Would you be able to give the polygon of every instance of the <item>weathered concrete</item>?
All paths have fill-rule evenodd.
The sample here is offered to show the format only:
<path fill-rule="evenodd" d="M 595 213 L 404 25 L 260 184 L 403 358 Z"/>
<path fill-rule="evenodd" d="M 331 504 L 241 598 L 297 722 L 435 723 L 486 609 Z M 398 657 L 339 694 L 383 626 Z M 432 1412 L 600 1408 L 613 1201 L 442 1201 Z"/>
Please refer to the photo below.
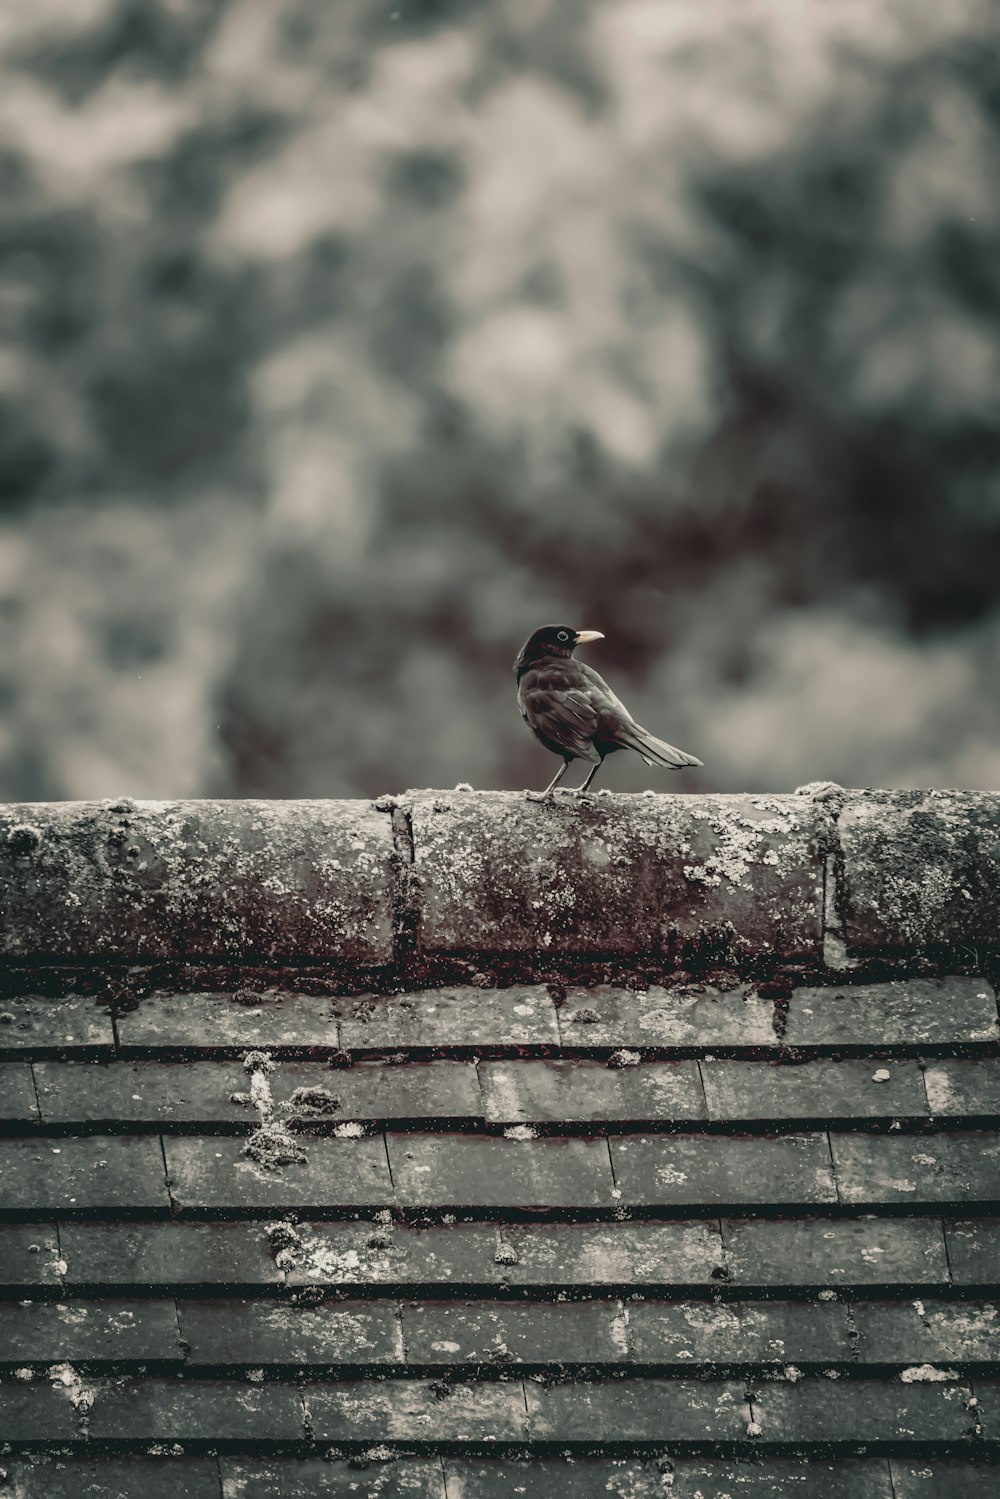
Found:
<path fill-rule="evenodd" d="M 401 803 L 412 822 L 419 948 L 426 955 L 469 953 L 598 956 L 651 954 L 683 963 L 714 949 L 721 960 L 774 950 L 791 959 L 818 957 L 821 946 L 824 854 L 833 835 L 833 816 L 825 804 L 797 796 L 564 796 L 540 804 L 516 793 L 408 793 Z"/>
<path fill-rule="evenodd" d="M 841 810 L 838 829 L 841 857 L 837 895 L 848 953 L 856 956 L 909 954 L 943 945 L 989 946 L 1000 943 L 1000 795 L 959 791 L 867 791 L 848 793 Z"/>
<path fill-rule="evenodd" d="M 367 964 L 388 964 L 393 952 L 394 853 L 390 818 L 364 802 L 306 801 L 125 802 L 30 804 L 0 808 L 0 952 L 11 957 L 52 959 L 107 958 L 131 960 L 185 958 L 337 959 Z"/>

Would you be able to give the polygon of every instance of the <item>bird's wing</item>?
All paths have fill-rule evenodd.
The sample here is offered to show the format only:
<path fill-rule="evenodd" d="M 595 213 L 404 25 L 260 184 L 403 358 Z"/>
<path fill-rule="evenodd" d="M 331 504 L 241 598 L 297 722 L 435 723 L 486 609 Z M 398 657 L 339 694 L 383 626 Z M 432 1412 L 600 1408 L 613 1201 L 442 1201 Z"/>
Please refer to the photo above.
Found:
<path fill-rule="evenodd" d="M 624 705 L 600 674 L 586 663 L 581 661 L 573 661 L 580 674 L 580 686 L 600 720 L 606 715 L 612 720 L 619 718 L 625 724 L 635 723 L 632 716 Z M 599 727 L 605 727 L 602 721 Z"/>
<path fill-rule="evenodd" d="M 522 680 L 518 695 L 522 713 L 533 731 L 554 743 L 574 757 L 598 763 L 601 758 L 593 746 L 593 737 L 598 727 L 598 714 L 587 693 L 569 685 L 561 685 L 556 681 L 548 682 L 538 673 L 538 681 Z"/>
<path fill-rule="evenodd" d="M 579 666 L 586 680 L 585 691 L 596 712 L 598 721 L 597 739 L 636 751 L 647 764 L 656 764 L 673 768 L 703 765 L 700 760 L 658 738 L 637 723 L 600 675 L 585 663 L 579 662 Z"/>

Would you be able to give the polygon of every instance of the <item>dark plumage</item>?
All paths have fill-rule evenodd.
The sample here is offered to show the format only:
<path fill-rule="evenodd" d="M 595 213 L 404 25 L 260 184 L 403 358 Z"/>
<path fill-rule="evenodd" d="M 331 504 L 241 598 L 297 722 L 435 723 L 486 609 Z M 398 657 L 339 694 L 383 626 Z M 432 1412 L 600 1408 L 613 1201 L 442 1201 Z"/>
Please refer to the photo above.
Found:
<path fill-rule="evenodd" d="M 646 763 L 676 768 L 703 765 L 700 760 L 660 740 L 638 724 L 596 671 L 572 656 L 576 645 L 604 638 L 600 632 L 575 630 L 567 626 L 553 625 L 540 628 L 529 637 L 514 664 L 519 709 L 534 734 L 547 749 L 563 758 L 564 764 L 543 793 L 527 793 L 533 797 L 549 796 L 574 759 L 587 760 L 593 767 L 578 791 L 587 791 L 606 755 L 620 749 L 634 749 Z"/>

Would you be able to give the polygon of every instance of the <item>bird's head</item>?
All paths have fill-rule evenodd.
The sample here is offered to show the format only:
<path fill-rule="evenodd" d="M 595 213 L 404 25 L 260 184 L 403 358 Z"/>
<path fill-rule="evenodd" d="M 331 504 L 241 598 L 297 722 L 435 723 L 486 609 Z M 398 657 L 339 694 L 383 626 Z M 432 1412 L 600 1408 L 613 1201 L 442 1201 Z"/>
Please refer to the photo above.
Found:
<path fill-rule="evenodd" d="M 549 625 L 537 629 L 525 643 L 515 663 L 515 671 L 522 671 L 533 663 L 546 657 L 570 657 L 577 646 L 604 638 L 601 632 L 590 630 L 577 630 L 565 625 Z"/>

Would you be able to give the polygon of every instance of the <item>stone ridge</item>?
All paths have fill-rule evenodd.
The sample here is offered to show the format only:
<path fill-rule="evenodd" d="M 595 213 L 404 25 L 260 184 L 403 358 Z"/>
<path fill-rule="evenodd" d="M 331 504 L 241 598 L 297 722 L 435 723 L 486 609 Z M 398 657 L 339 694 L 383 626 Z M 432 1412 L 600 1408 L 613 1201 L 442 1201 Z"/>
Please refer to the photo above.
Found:
<path fill-rule="evenodd" d="M 479 963 L 523 978 L 605 960 L 703 972 L 720 964 L 754 975 L 784 963 L 835 974 L 860 962 L 954 961 L 963 951 L 981 965 L 1000 944 L 1000 796 L 987 793 L 851 791 L 822 784 L 792 795 L 596 795 L 529 803 L 521 792 L 422 791 L 368 802 L 320 801 L 25 804 L 0 809 L 0 954 L 35 963 L 97 962 L 322 963 L 389 979 L 447 981 L 448 965 Z"/>

